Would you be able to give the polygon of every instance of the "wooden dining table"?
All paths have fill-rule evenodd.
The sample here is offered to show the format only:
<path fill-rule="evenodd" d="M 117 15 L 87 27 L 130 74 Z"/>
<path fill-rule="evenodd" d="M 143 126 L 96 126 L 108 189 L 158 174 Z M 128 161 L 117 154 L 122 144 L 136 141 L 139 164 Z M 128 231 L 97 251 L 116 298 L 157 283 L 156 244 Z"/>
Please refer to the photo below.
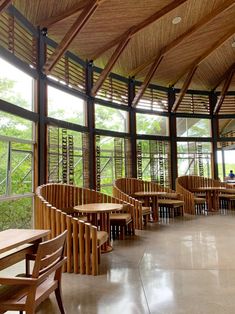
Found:
<path fill-rule="evenodd" d="M 0 232 L 0 270 L 4 269 L 24 259 L 25 259 L 26 254 L 31 254 L 36 253 L 37 248 L 39 243 L 43 241 L 49 234 L 51 230 L 27 229 L 8 229 Z"/>
<path fill-rule="evenodd" d="M 144 203 L 142 204 L 146 207 L 150 207 L 150 203 L 152 202 L 152 221 L 155 222 L 159 220 L 158 213 L 158 199 L 161 197 L 167 197 L 169 193 L 164 191 L 138 191 L 133 194 L 133 198 L 134 197 L 138 199 L 143 199 Z"/>
<path fill-rule="evenodd" d="M 112 212 L 121 211 L 123 208 L 123 204 L 113 203 L 90 203 L 88 204 L 78 205 L 74 207 L 74 210 L 87 216 L 88 221 L 95 225 L 101 231 L 105 231 L 109 234 L 107 243 L 103 244 L 101 249 L 102 253 L 110 252 L 113 249 L 110 242 L 110 213 Z"/>
<path fill-rule="evenodd" d="M 205 193 L 206 195 L 206 201 L 208 209 L 208 212 L 215 212 L 219 211 L 219 195 L 220 193 L 225 191 L 227 189 L 224 187 L 199 187 L 191 189 L 192 192 L 199 193 Z"/>

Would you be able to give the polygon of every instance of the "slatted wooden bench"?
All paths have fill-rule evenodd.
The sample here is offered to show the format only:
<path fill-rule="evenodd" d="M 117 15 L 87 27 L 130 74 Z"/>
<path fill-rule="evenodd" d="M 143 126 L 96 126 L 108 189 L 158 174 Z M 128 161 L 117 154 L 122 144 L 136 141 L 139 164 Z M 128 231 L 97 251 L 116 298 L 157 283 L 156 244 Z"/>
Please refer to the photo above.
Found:
<path fill-rule="evenodd" d="M 50 183 L 40 186 L 36 189 L 36 196 L 35 225 L 37 229 L 51 229 L 51 237 L 55 237 L 65 230 L 68 230 L 67 237 L 67 250 L 66 248 L 67 261 L 63 270 L 69 272 L 97 275 L 98 273 L 98 265 L 100 261 L 101 246 L 107 241 L 109 235 L 103 231 L 98 231 L 97 227 L 87 222 L 84 216 L 79 216 L 77 212 L 73 210 L 74 206 L 91 203 L 114 203 L 123 204 L 124 210 L 120 213 L 115 213 L 114 219 L 111 218 L 111 223 L 117 231 L 116 225 L 118 225 L 120 232 L 120 237 L 124 239 L 124 228 L 128 227 L 130 233 L 134 234 L 134 210 L 133 205 L 118 199 L 93 190 L 78 187 L 71 185 Z M 120 215 L 126 214 L 125 218 Z"/>
<path fill-rule="evenodd" d="M 182 195 L 185 203 L 185 213 L 192 214 L 190 215 L 195 215 L 199 213 L 205 212 L 206 200 L 204 197 L 201 197 L 193 193 L 192 191 L 197 188 L 202 187 L 224 187 L 227 189 L 222 193 L 224 194 L 229 192 L 232 188 L 232 186 L 226 183 L 214 179 L 197 176 L 181 176 L 176 179 L 176 191 Z"/>
<path fill-rule="evenodd" d="M 129 203 L 133 204 L 135 211 L 135 229 L 143 229 L 144 224 L 148 222 L 151 211 L 151 207 L 144 207 L 141 201 L 133 197 L 136 192 L 143 191 L 156 191 L 167 192 L 168 198 L 161 200 L 161 205 L 167 207 L 170 211 L 174 203 L 171 202 L 167 204 L 169 198 L 175 199 L 175 205 L 179 201 L 183 201 L 181 195 L 177 193 L 173 190 L 159 185 L 155 183 L 134 178 L 121 178 L 113 181 L 113 195 L 118 198 L 126 201 Z M 180 211 L 181 216 L 184 210 Z M 183 209 L 182 202 L 181 205 L 181 209 Z"/>

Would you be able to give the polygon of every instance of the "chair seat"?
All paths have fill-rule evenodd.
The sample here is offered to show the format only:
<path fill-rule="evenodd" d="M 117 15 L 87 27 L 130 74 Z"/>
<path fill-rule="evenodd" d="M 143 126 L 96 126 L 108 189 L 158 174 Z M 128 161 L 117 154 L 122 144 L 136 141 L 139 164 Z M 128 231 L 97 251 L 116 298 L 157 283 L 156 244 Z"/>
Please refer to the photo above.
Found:
<path fill-rule="evenodd" d="M 227 189 L 223 191 L 223 194 L 235 194 L 235 189 Z"/>
<path fill-rule="evenodd" d="M 97 238 L 98 246 L 100 246 L 104 244 L 108 239 L 109 236 L 107 232 L 105 231 L 97 231 Z"/>
<path fill-rule="evenodd" d="M 117 224 L 120 223 L 124 222 L 123 223 L 127 224 L 132 221 L 131 214 L 127 213 L 113 213 L 111 214 L 110 215 L 110 220 L 111 224 L 113 223 Z"/>
<path fill-rule="evenodd" d="M 166 198 L 169 199 L 177 199 L 178 197 L 178 193 L 170 193 L 170 192 L 166 194 Z"/>
<path fill-rule="evenodd" d="M 171 199 L 161 199 L 158 201 L 158 205 L 168 206 L 177 207 L 184 205 L 184 201 Z"/>
<path fill-rule="evenodd" d="M 220 194 L 219 197 L 220 198 L 232 200 L 235 199 L 235 194 Z"/>
<path fill-rule="evenodd" d="M 204 204 L 206 201 L 206 199 L 198 197 L 196 197 L 194 198 L 195 204 Z"/>
<path fill-rule="evenodd" d="M 151 208 L 150 207 L 146 207 L 142 206 L 142 215 L 147 215 L 151 213 Z"/>

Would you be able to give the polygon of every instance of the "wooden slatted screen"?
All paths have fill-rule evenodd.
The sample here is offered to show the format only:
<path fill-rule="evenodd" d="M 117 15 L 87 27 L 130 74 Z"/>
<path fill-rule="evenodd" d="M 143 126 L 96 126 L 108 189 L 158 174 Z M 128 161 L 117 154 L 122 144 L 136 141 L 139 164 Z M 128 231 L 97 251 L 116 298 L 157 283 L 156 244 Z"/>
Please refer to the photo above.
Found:
<path fill-rule="evenodd" d="M 52 70 L 50 76 L 58 80 L 62 83 L 67 85 L 68 86 L 80 91 L 85 91 L 85 67 L 83 66 L 66 55 L 65 55 L 58 61 Z M 52 47 L 48 45 L 47 48 L 47 58 L 53 54 L 54 50 Z"/>
<path fill-rule="evenodd" d="M 202 114 L 208 114 L 210 113 L 209 96 L 205 95 L 191 94 L 186 94 L 184 97 L 177 110 L 177 112 L 186 113 L 190 113 L 195 114 L 193 113 Z M 177 93 L 176 96 L 176 100 L 178 96 L 178 94 Z"/>
<path fill-rule="evenodd" d="M 116 79 L 111 76 L 109 76 L 105 81 L 102 86 L 99 90 L 96 97 L 108 101 L 124 105 L 128 105 L 128 85 L 126 82 Z M 100 74 L 94 71 L 93 75 L 93 79 L 94 83 L 98 80 Z"/>
<path fill-rule="evenodd" d="M 0 15 L 0 45 L 4 48 L 8 50 L 17 57 L 31 66 L 31 67 L 36 68 L 37 64 L 37 41 L 35 37 L 14 17 L 5 12 Z"/>
<path fill-rule="evenodd" d="M 235 112 L 235 96 L 233 95 L 227 95 L 224 100 L 220 109 L 219 113 L 222 114 L 234 114 Z"/>
<path fill-rule="evenodd" d="M 137 105 L 137 108 L 142 108 L 142 109 L 158 111 L 163 112 L 167 112 L 168 110 L 168 96 L 167 92 L 166 92 L 151 88 L 147 88 L 144 94 L 140 100 Z M 136 87 L 136 91 L 138 90 Z"/>

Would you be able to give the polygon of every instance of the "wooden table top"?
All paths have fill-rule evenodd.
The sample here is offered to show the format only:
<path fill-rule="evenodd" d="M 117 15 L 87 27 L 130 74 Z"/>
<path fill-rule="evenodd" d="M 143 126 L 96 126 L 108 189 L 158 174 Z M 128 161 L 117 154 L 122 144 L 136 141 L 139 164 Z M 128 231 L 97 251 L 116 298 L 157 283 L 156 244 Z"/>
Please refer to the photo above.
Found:
<path fill-rule="evenodd" d="M 50 230 L 30 229 L 6 229 L 8 230 L 1 231 L 0 234 L 0 254 L 15 248 L 21 245 L 33 242 L 46 236 L 50 233 Z"/>
<path fill-rule="evenodd" d="M 197 187 L 199 188 L 194 188 L 190 190 L 192 191 L 197 192 L 201 192 L 205 191 L 203 192 L 210 191 L 224 191 L 227 189 L 224 187 Z"/>
<path fill-rule="evenodd" d="M 170 193 L 169 192 L 161 191 L 138 191 L 140 192 L 136 192 L 135 191 L 134 196 L 140 196 L 138 197 L 144 196 L 142 197 L 147 196 L 166 196 Z"/>
<path fill-rule="evenodd" d="M 109 203 L 91 203 L 89 204 L 78 205 L 73 208 L 75 210 L 79 212 L 86 213 L 102 213 L 106 212 L 119 211 L 123 209 L 123 204 Z"/>

